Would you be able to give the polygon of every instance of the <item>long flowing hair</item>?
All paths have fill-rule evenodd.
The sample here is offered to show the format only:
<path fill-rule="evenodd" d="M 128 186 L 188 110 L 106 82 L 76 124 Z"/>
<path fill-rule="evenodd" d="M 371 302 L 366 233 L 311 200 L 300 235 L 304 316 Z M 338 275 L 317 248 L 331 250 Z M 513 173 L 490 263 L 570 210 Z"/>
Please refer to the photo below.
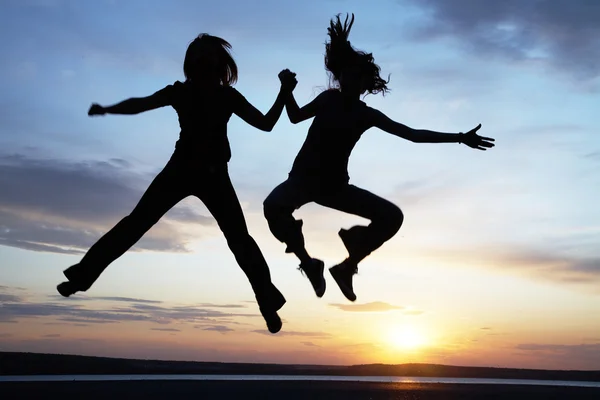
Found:
<path fill-rule="evenodd" d="M 380 73 L 381 69 L 374 61 L 373 53 L 367 53 L 363 51 L 357 50 L 352 46 L 349 40 L 350 31 L 354 22 L 354 13 L 348 23 L 349 18 L 347 14 L 343 25 L 340 19 L 340 14 L 337 14 L 335 20 L 331 18 L 328 30 L 329 41 L 325 45 L 325 66 L 334 84 L 339 85 L 341 75 L 344 68 L 353 66 L 359 68 L 366 84 L 365 91 L 370 94 L 385 93 L 390 91 L 386 84 L 389 83 L 389 75 L 387 81 L 380 77 Z"/>

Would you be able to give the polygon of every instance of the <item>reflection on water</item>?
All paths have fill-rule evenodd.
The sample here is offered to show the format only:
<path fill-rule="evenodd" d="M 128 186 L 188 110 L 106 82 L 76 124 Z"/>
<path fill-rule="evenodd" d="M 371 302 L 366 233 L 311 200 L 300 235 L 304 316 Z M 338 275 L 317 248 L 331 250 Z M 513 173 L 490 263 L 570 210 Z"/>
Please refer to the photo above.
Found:
<path fill-rule="evenodd" d="M 476 378 L 452 378 L 418 377 L 370 376 L 322 376 L 294 375 L 207 375 L 179 374 L 163 375 L 158 374 L 154 375 L 40 375 L 18 376 L 0 376 L 0 382 L 20 382 L 59 381 L 106 381 L 157 380 L 225 380 L 238 381 L 243 380 L 296 381 L 336 381 L 369 382 L 414 383 L 472 384 L 528 385 L 549 386 L 594 387 L 600 388 L 600 382 L 572 381 L 538 380 L 498 379 Z"/>

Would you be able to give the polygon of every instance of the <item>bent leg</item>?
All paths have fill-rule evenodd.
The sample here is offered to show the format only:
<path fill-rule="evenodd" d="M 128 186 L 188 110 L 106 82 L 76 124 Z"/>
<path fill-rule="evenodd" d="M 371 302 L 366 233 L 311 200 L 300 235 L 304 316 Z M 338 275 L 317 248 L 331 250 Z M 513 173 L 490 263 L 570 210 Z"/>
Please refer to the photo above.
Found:
<path fill-rule="evenodd" d="M 295 253 L 302 262 L 308 262 L 310 259 L 305 249 L 305 243 L 302 231 L 302 220 L 296 220 L 293 216 L 293 212 L 311 200 L 310 195 L 297 184 L 288 179 L 276 187 L 263 202 L 263 211 L 270 230 L 277 240 L 287 245 L 285 253 Z"/>
<path fill-rule="evenodd" d="M 206 206 L 217 222 L 226 239 L 227 243 L 239 265 L 246 275 L 255 293 L 257 301 L 261 309 L 273 312 L 281 308 L 285 303 L 285 298 L 272 283 L 268 265 L 262 253 L 255 240 L 250 236 L 240 203 L 230 180 L 226 167 L 213 172 L 210 178 L 194 193 Z"/>
<path fill-rule="evenodd" d="M 91 247 L 79 263 L 64 271 L 65 276 L 74 284 L 79 291 L 87 291 L 106 268 L 129 249 L 170 209 L 189 194 L 181 183 L 177 170 L 172 166 L 167 165 L 154 179 L 132 212 L 120 221 Z"/>
<path fill-rule="evenodd" d="M 371 220 L 369 226 L 355 226 L 347 230 L 341 230 L 340 235 L 349 253 L 349 257 L 353 264 L 357 264 L 395 235 L 402 225 L 404 218 L 402 211 L 394 204 L 368 191 L 352 185 L 346 185 L 334 191 L 329 191 L 319 196 L 315 201 L 318 204 Z"/>

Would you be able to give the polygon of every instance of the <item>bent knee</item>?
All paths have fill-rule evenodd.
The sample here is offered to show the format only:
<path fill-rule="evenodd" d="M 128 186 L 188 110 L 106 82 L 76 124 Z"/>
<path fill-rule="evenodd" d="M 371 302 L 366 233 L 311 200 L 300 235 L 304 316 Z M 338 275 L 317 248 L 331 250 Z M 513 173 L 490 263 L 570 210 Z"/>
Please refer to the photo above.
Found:
<path fill-rule="evenodd" d="M 382 212 L 380 215 L 379 220 L 380 224 L 384 225 L 386 228 L 392 235 L 399 231 L 403 223 L 404 219 L 404 215 L 401 209 L 395 205 L 389 202 L 388 206 L 381 210 Z"/>
<path fill-rule="evenodd" d="M 401 227 L 403 223 L 404 219 L 404 215 L 402 211 L 399 207 L 395 206 L 394 207 L 393 209 L 394 211 L 390 213 L 389 220 L 390 225 L 394 232 L 394 233 L 398 231 Z"/>
<path fill-rule="evenodd" d="M 267 215 L 268 214 L 272 214 L 277 208 L 277 204 L 274 200 L 272 196 L 268 196 L 263 202 L 263 211 L 266 217 Z"/>
<path fill-rule="evenodd" d="M 269 220 L 274 219 L 286 214 L 291 214 L 290 210 L 285 206 L 280 203 L 275 199 L 271 197 L 267 197 L 263 203 L 263 213 L 266 219 Z"/>

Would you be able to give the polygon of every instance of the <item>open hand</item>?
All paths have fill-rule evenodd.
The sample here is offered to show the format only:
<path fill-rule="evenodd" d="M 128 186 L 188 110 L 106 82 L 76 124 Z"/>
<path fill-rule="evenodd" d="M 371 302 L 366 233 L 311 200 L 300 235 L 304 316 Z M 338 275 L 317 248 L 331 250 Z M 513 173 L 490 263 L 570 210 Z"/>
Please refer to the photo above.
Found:
<path fill-rule="evenodd" d="M 493 138 L 483 137 L 476 134 L 477 131 L 481 128 L 481 124 L 480 124 L 468 132 L 461 135 L 461 142 L 470 147 L 473 148 L 486 151 L 484 150 L 495 146 Z"/>
<path fill-rule="evenodd" d="M 105 107 L 100 106 L 99 104 L 93 103 L 90 108 L 88 112 L 88 116 L 100 115 L 104 115 L 106 112 L 104 108 Z"/>
<path fill-rule="evenodd" d="M 292 72 L 288 69 L 284 69 L 286 70 L 283 70 L 278 74 L 282 87 L 283 88 L 290 91 L 293 91 L 297 84 L 297 81 L 295 77 L 296 75 L 297 74 Z"/>

